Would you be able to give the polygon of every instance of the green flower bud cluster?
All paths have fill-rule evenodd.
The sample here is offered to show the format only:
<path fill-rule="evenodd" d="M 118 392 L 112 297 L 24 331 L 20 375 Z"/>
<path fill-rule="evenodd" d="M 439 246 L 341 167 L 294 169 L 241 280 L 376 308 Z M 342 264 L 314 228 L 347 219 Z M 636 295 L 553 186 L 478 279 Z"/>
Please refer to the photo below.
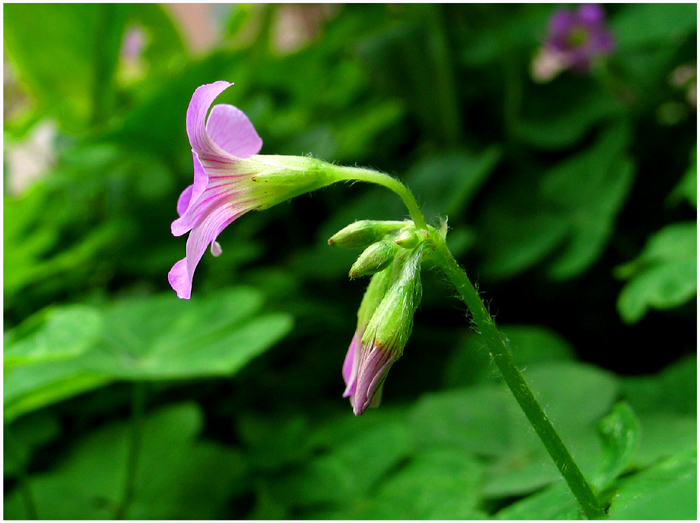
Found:
<path fill-rule="evenodd" d="M 357 329 L 349 350 L 344 367 L 344 376 L 347 386 L 345 396 L 349 396 L 356 415 L 360 415 L 369 407 L 375 407 L 379 404 L 385 379 L 391 366 L 402 354 L 412 330 L 414 314 L 421 300 L 422 292 L 420 273 L 424 255 L 429 250 L 426 231 L 418 231 L 412 221 L 396 222 L 363 220 L 350 225 L 333 236 L 329 241 L 330 245 L 360 248 L 365 248 L 350 270 L 350 276 L 354 278 L 367 275 L 372 275 L 358 313 Z"/>

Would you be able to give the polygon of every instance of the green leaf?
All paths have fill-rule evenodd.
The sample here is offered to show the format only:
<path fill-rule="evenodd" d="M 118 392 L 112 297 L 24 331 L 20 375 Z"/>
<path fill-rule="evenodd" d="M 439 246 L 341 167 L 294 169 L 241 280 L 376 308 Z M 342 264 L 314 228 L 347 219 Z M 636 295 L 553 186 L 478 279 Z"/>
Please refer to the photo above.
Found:
<path fill-rule="evenodd" d="M 8 344 L 5 348 L 3 361 L 5 374 L 15 366 L 64 359 L 74 358 L 83 353 L 91 347 L 102 333 L 103 327 L 102 315 L 93 307 L 82 305 L 74 305 L 55 309 L 48 312 L 45 324 L 37 331 L 31 335 Z M 11 331 L 7 336 L 12 336 Z"/>
<path fill-rule="evenodd" d="M 624 472 L 636 450 L 640 439 L 640 428 L 638 419 L 627 403 L 622 402 L 615 405 L 612 412 L 600 421 L 598 428 L 603 441 L 603 461 L 600 472 L 596 476 L 593 482 L 599 490 L 606 488 L 619 475 Z"/>
<path fill-rule="evenodd" d="M 505 336 L 513 357 L 518 366 L 525 367 L 535 363 L 573 359 L 574 351 L 570 344 L 563 338 L 547 327 L 532 325 L 500 325 L 499 329 Z M 446 365 L 444 382 L 447 387 L 453 388 L 462 387 L 486 380 L 498 374 L 485 347 L 480 335 L 470 332 L 459 346 L 455 349 Z"/>
<path fill-rule="evenodd" d="M 560 217 L 567 222 L 569 240 L 563 245 L 563 250 L 550 265 L 549 274 L 557 280 L 566 279 L 579 275 L 601 255 L 615 227 L 615 220 L 631 188 L 634 176 L 634 169 L 631 161 L 624 156 L 624 149 L 629 139 L 629 129 L 624 125 L 614 125 L 602 132 L 597 142 L 589 149 L 561 163 L 547 173 L 541 183 L 540 189 L 544 198 L 559 208 Z"/>
<path fill-rule="evenodd" d="M 242 486 L 241 480 L 245 470 L 241 456 L 235 451 L 213 443 L 195 441 L 202 425 L 202 412 L 193 404 L 179 404 L 150 414 L 144 423 L 135 482 L 135 497 L 127 515 L 130 519 L 218 519 L 229 496 Z M 46 519 L 112 519 L 122 492 L 131 427 L 127 421 L 100 428 L 75 445 L 70 454 L 52 471 L 31 477 L 31 487 L 39 516 Z M 20 495 L 16 490 L 5 499 L 5 518 L 22 519 L 26 517 Z"/>
<path fill-rule="evenodd" d="M 596 421 L 609 411 L 617 394 L 617 383 L 612 375 L 597 368 L 573 362 L 554 362 L 530 366 L 524 375 L 538 401 L 585 475 L 589 476 L 599 465 L 601 452 L 599 439 L 593 428 Z M 522 411 L 514 409 L 509 423 L 510 439 L 507 450 L 488 469 L 482 493 L 490 498 L 524 494 L 558 480 L 562 477 L 541 443 L 535 436 Z M 585 405 L 581 405 L 581 398 L 586 398 Z M 503 425 L 503 413 L 500 420 Z"/>
<path fill-rule="evenodd" d="M 512 504 L 503 509 L 496 514 L 496 519 L 503 520 L 580 520 L 584 519 L 578 503 L 566 484 L 562 481 Z"/>
<path fill-rule="evenodd" d="M 90 391 L 108 384 L 111 380 L 105 377 L 86 372 L 82 369 L 79 358 L 65 360 L 49 361 L 17 366 L 4 376 L 4 415 L 5 421 L 10 421 L 24 414 L 56 403 L 68 398 Z"/>
<path fill-rule="evenodd" d="M 4 415 L 7 422 L 21 415 L 106 384 L 109 380 L 102 376 L 91 375 L 82 370 L 79 361 L 95 344 L 102 335 L 104 327 L 103 318 L 99 311 L 86 305 L 72 305 L 57 308 L 31 318 L 6 334 L 6 349 L 4 357 Z"/>
<path fill-rule="evenodd" d="M 81 360 L 83 369 L 91 373 L 110 377 L 114 379 L 141 380 L 186 379 L 213 376 L 230 376 L 282 338 L 292 327 L 291 315 L 278 313 L 260 314 L 263 300 L 262 294 L 254 289 L 239 287 L 221 291 L 206 297 L 180 300 L 170 293 L 144 299 L 123 300 L 109 308 L 105 314 L 106 331 L 105 341 Z"/>
<path fill-rule="evenodd" d="M 693 207 L 697 209 L 697 195 L 698 191 L 697 186 L 697 144 L 695 144 L 692 149 L 690 156 L 690 164 L 688 169 L 681 180 L 669 196 L 668 201 L 671 205 L 678 203 L 679 200 L 684 199 L 688 201 Z"/>
<path fill-rule="evenodd" d="M 621 52 L 641 48 L 651 48 L 666 45 L 690 35 L 696 30 L 697 8 L 696 4 L 666 3 L 651 3 L 647 4 L 626 4 L 619 14 L 613 17 L 610 22 Z"/>
<path fill-rule="evenodd" d="M 36 98 L 39 105 L 38 110 L 58 120 L 64 129 L 71 132 L 80 132 L 93 125 L 104 121 L 113 109 L 112 79 L 119 54 L 123 30 L 129 6 L 125 4 L 6 4 L 4 8 L 5 43 L 8 54 L 18 71 L 20 78 L 25 81 Z"/>
<path fill-rule="evenodd" d="M 413 441 L 410 433 L 403 423 L 389 422 L 379 424 L 364 431 L 355 433 L 334 445 L 330 452 L 321 455 L 295 471 L 281 475 L 268 485 L 271 493 L 278 503 L 293 507 L 311 507 L 319 503 L 329 503 L 345 505 L 366 495 L 370 490 L 408 455 L 413 445 Z"/>
<path fill-rule="evenodd" d="M 44 411 L 31 416 L 27 416 L 10 424 L 4 424 L 4 439 L 5 443 L 3 457 L 4 474 L 6 478 L 18 476 L 21 472 L 26 470 L 35 451 L 56 438 L 61 433 L 61 425 L 56 415 Z"/>
<path fill-rule="evenodd" d="M 697 518 L 697 449 L 693 448 L 672 456 L 622 481 L 609 511 L 610 518 L 634 520 L 644 519 L 661 520 L 693 520 Z"/>
<path fill-rule="evenodd" d="M 624 110 L 623 104 L 610 93 L 603 90 L 590 80 L 578 78 L 563 78 L 549 84 L 540 86 L 527 98 L 523 111 L 526 115 L 516 123 L 517 134 L 525 142 L 542 149 L 561 149 L 576 144 L 599 122 L 612 119 L 622 114 Z"/>
<path fill-rule="evenodd" d="M 634 323 L 640 320 L 650 308 L 665 309 L 676 307 L 686 302 L 697 294 L 697 223 L 687 222 L 667 226 L 650 237 L 642 252 L 638 258 L 616 269 L 617 276 L 629 280 L 620 293 L 617 304 L 618 310 L 626 323 Z"/>
<path fill-rule="evenodd" d="M 368 500 L 357 503 L 349 510 L 342 510 L 323 514 L 323 519 L 393 519 L 412 520 L 485 519 L 487 515 L 478 509 L 479 499 L 478 487 L 482 472 L 482 466 L 475 458 L 467 454 L 461 449 L 436 447 L 422 451 L 412 457 L 410 461 L 389 478 L 378 485 L 376 494 Z"/>

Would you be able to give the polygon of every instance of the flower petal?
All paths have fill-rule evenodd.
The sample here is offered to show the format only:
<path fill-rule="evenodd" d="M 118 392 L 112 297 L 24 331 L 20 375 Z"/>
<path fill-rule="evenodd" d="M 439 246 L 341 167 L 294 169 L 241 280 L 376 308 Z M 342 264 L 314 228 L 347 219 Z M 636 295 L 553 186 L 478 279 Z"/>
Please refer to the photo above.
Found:
<path fill-rule="evenodd" d="M 220 104 L 212 107 L 206 127 L 210 139 L 226 152 L 238 158 L 247 158 L 259 152 L 263 142 L 248 118 L 241 110 L 231 105 Z"/>
<path fill-rule="evenodd" d="M 189 299 L 191 295 L 191 289 L 192 285 L 190 276 L 187 269 L 187 259 L 185 258 L 178 261 L 171 269 L 168 274 L 168 279 L 171 286 L 177 293 L 178 298 L 185 299 Z"/>
<path fill-rule="evenodd" d="M 190 203 L 194 185 L 190 185 L 183 191 L 178 199 L 177 206 L 177 211 L 179 216 L 182 216 L 186 212 L 188 208 Z"/>
<path fill-rule="evenodd" d="M 392 351 L 372 345 L 368 350 L 368 353 L 362 357 L 359 366 L 357 382 L 357 387 L 354 395 L 353 410 L 356 416 L 361 415 L 372 403 L 373 398 L 383 384 L 389 370 L 396 358 Z"/>
<path fill-rule="evenodd" d="M 358 330 L 353 337 L 344 362 L 342 372 L 346 387 L 342 397 L 354 396 L 357 383 L 357 369 L 359 361 L 359 351 L 361 343 L 362 331 Z"/>
<path fill-rule="evenodd" d="M 169 282 L 180 298 L 189 299 L 191 293 L 192 281 L 194 272 L 208 245 L 213 243 L 223 229 L 240 216 L 245 213 L 247 209 L 242 210 L 229 205 L 218 205 L 213 207 L 200 223 L 193 228 L 188 238 L 186 248 L 186 258 L 177 262 L 169 272 Z"/>
<path fill-rule="evenodd" d="M 178 200 L 177 207 L 180 218 L 176 219 L 171 225 L 171 231 L 174 236 L 180 236 L 191 230 L 197 224 L 202 214 L 207 208 L 201 205 L 201 200 L 205 193 L 209 182 L 209 178 L 200 161 L 197 153 L 193 150 L 194 178 L 194 184 L 185 189 Z"/>
<path fill-rule="evenodd" d="M 218 81 L 213 83 L 200 86 L 195 90 L 187 110 L 186 121 L 187 134 L 192 148 L 200 154 L 208 154 L 216 156 L 220 155 L 223 151 L 212 140 L 207 133 L 206 124 L 206 118 L 208 110 L 213 102 L 219 94 L 233 84 L 225 81 Z"/>
<path fill-rule="evenodd" d="M 592 27 L 598 27 L 603 23 L 605 16 L 605 12 L 602 6 L 595 4 L 583 4 L 578 7 L 577 16 L 580 21 Z"/>

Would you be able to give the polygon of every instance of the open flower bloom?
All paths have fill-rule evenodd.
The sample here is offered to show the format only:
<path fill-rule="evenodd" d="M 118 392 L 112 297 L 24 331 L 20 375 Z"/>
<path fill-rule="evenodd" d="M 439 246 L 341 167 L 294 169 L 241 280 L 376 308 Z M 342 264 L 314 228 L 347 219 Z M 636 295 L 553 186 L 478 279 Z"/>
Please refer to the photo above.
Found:
<path fill-rule="evenodd" d="M 564 8 L 557 10 L 550 19 L 548 36 L 545 51 L 555 56 L 573 70 L 580 72 L 584 72 L 588 70 L 593 59 L 597 57 L 612 54 L 614 47 L 614 40 L 605 23 L 605 12 L 601 6 L 596 4 L 583 4 L 575 11 Z"/>
<path fill-rule="evenodd" d="M 194 182 L 182 192 L 177 203 L 178 218 L 171 225 L 172 235 L 179 236 L 189 232 L 186 248 L 186 257 L 175 264 L 168 274 L 169 282 L 180 298 L 190 298 L 194 271 L 209 245 L 214 256 L 221 254 L 221 248 L 215 240 L 223 229 L 243 214 L 254 209 L 265 209 L 299 195 L 335 182 L 326 172 L 324 162 L 306 157 L 257 155 L 262 146 L 262 141 L 251 122 L 243 112 L 231 105 L 214 105 L 207 120 L 207 113 L 215 98 L 232 84 L 223 80 L 197 88 L 187 109 L 186 128 L 192 151 L 194 167 Z"/>
<path fill-rule="evenodd" d="M 373 276 L 358 314 L 358 328 L 351 343 L 343 367 L 343 376 L 347 386 L 343 397 L 349 397 L 355 415 L 360 416 L 368 407 L 375 407 L 379 405 L 384 382 L 391 367 L 400 357 L 411 333 L 414 314 L 421 298 L 420 263 L 423 248 L 419 247 L 408 254 L 404 260 L 395 260 L 391 266 Z M 371 316 L 368 323 L 362 323 L 367 316 Z"/>

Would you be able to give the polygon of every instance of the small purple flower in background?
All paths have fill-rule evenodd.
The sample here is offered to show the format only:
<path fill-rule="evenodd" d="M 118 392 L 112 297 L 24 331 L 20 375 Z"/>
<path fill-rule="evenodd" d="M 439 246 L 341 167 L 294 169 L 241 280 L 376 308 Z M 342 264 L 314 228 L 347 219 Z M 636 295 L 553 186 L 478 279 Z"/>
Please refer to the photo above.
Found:
<path fill-rule="evenodd" d="M 604 9 L 599 4 L 582 4 L 575 11 L 565 8 L 557 9 L 550 18 L 546 42 L 533 63 L 532 75 L 535 80 L 543 82 L 550 80 L 563 70 L 568 69 L 581 73 L 588 71 L 593 61 L 597 58 L 610 55 L 614 51 L 615 45 L 614 38 L 606 26 Z"/>

